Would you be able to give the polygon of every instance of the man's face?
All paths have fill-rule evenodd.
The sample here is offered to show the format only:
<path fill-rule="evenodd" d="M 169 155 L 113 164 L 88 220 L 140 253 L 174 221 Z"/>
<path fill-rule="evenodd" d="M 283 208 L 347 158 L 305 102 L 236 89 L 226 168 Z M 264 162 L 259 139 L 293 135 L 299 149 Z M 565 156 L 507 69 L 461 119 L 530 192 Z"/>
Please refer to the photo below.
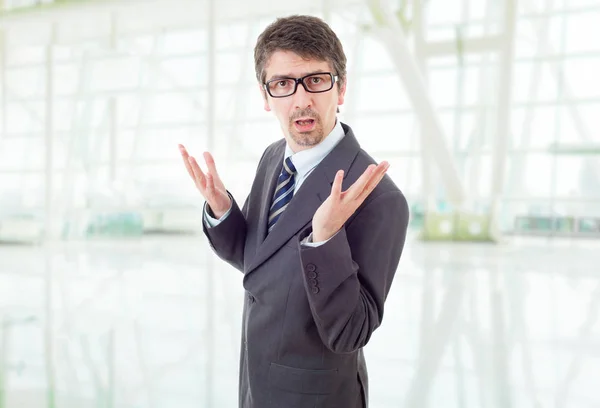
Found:
<path fill-rule="evenodd" d="M 336 82 L 331 90 L 321 93 L 308 93 L 300 83 L 296 92 L 290 96 L 275 99 L 265 92 L 261 83 L 261 91 L 265 96 L 265 110 L 274 112 L 278 119 L 283 132 L 292 150 L 296 152 L 310 148 L 320 143 L 332 130 L 336 121 L 337 106 L 343 104 L 345 91 L 345 83 L 340 90 Z M 290 51 L 276 51 L 266 63 L 266 82 L 272 79 L 283 77 L 298 78 L 314 73 L 329 72 L 336 76 L 328 62 L 302 58 L 298 55 Z"/>

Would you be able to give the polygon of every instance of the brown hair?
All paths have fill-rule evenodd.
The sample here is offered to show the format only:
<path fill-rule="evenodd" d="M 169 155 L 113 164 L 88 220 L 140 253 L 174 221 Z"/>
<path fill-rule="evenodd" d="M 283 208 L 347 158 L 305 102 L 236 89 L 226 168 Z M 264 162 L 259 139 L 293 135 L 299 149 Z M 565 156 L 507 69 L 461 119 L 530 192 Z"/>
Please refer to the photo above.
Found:
<path fill-rule="evenodd" d="M 322 19 L 312 16 L 293 15 L 285 18 L 279 18 L 269 25 L 259 36 L 254 51 L 256 77 L 261 84 L 265 83 L 266 75 L 265 66 L 273 53 L 280 50 L 293 52 L 304 58 L 310 58 L 330 62 L 334 74 L 339 76 L 338 87 L 346 81 L 346 57 L 341 42 L 333 30 Z"/>

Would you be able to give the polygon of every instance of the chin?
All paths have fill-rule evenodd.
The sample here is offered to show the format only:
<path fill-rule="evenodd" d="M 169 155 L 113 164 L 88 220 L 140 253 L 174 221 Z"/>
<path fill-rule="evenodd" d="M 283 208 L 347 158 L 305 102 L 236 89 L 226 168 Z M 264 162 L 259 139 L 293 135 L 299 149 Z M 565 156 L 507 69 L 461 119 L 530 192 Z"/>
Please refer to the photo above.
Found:
<path fill-rule="evenodd" d="M 309 132 L 303 133 L 298 133 L 294 130 L 290 130 L 290 135 L 293 141 L 299 146 L 307 147 L 311 147 L 316 145 L 320 143 L 323 139 L 323 133 L 317 130 Z"/>
<path fill-rule="evenodd" d="M 322 142 L 325 137 L 321 123 L 317 121 L 312 128 L 313 129 L 303 131 L 296 126 L 293 122 L 289 125 L 288 131 L 291 138 L 298 146 L 307 147 L 311 147 L 317 145 Z"/>

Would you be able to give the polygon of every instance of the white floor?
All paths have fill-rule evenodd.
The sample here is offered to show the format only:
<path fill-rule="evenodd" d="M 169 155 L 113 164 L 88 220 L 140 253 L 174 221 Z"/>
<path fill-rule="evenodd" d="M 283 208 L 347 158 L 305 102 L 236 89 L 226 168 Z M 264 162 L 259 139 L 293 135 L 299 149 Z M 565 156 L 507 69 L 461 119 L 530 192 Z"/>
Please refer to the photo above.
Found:
<path fill-rule="evenodd" d="M 166 237 L 119 241 L 62 244 L 43 247 L 0 246 L 0 408 L 39 408 L 54 406 L 61 408 L 160 408 L 235 407 L 237 402 L 237 364 L 242 293 L 241 274 L 212 256 L 203 237 Z M 410 239 L 387 302 L 383 326 L 375 334 L 366 350 L 369 368 L 371 408 L 495 408 L 522 407 L 583 408 L 600 406 L 600 241 L 578 240 L 513 239 L 504 245 L 470 244 L 426 244 Z"/>

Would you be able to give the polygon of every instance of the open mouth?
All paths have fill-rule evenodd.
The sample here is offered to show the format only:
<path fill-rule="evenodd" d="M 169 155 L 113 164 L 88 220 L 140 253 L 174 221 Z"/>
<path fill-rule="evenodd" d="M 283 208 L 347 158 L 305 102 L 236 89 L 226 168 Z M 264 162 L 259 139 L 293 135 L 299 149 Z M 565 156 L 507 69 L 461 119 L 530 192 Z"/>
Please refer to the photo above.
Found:
<path fill-rule="evenodd" d="M 301 120 L 297 120 L 294 122 L 296 127 L 299 131 L 309 131 L 313 129 L 315 125 L 315 120 L 313 119 L 299 119 Z"/>
<path fill-rule="evenodd" d="M 303 120 L 298 120 L 295 122 L 301 126 L 303 126 L 310 125 L 314 123 L 314 119 L 305 119 Z"/>

